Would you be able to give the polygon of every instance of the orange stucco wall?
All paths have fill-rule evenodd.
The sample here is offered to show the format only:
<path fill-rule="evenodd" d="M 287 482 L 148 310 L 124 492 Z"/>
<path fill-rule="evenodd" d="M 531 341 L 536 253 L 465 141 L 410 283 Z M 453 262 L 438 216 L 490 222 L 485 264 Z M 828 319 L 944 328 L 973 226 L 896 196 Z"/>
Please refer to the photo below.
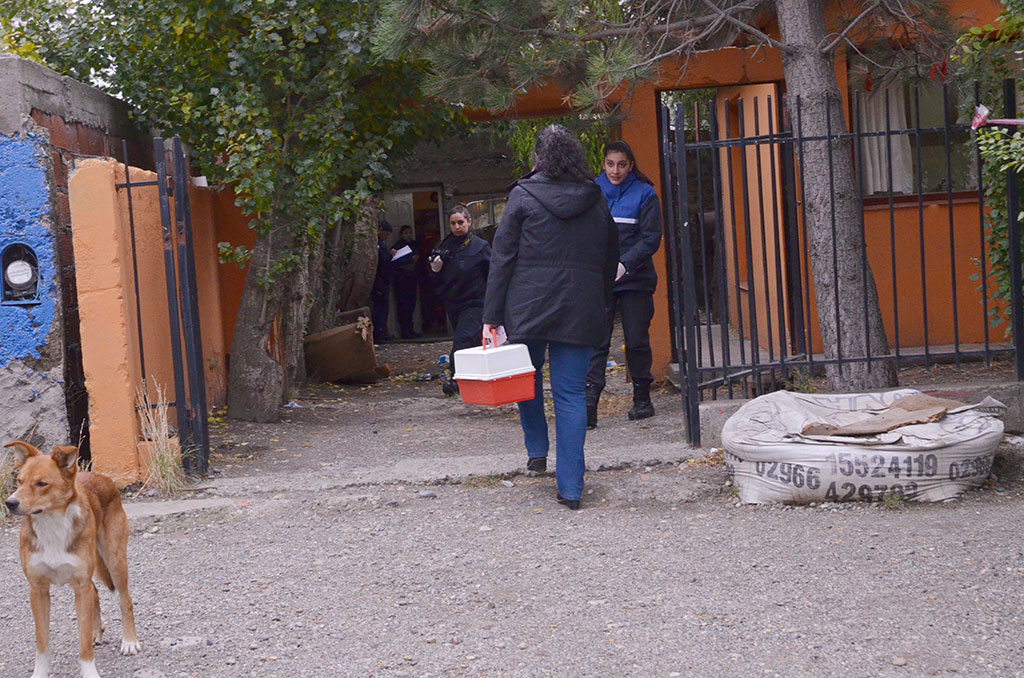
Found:
<path fill-rule="evenodd" d="M 639 167 L 654 181 L 656 191 L 662 196 L 660 165 L 661 159 L 658 135 L 658 91 L 666 89 L 699 88 L 720 85 L 728 82 L 747 83 L 771 82 L 782 78 L 781 61 L 775 50 L 760 50 L 755 57 L 754 50 L 731 48 L 696 55 L 681 73 L 679 64 L 667 63 L 662 68 L 661 76 L 656 83 L 639 85 L 624 103 L 625 118 L 620 127 L 620 135 L 632 148 Z M 657 376 L 665 376 L 671 361 L 671 338 L 670 333 L 666 255 L 664 246 L 654 255 L 654 262 L 660 276 L 655 295 L 655 315 L 651 325 L 651 342 L 653 354 L 652 372 Z"/>
<path fill-rule="evenodd" d="M 124 180 L 124 166 L 108 160 L 87 160 L 80 163 L 69 184 L 81 325 L 83 363 L 90 403 L 90 427 L 93 467 L 125 484 L 140 479 L 144 471 L 138 450 L 139 424 L 135 409 L 135 392 L 145 377 L 151 400 L 156 400 L 155 383 L 163 387 L 167 402 L 174 399 L 173 376 L 163 240 L 156 186 L 133 188 L 132 195 L 145 373 L 141 371 L 129 216 L 126 191 L 115 186 Z M 191 188 L 190 193 L 199 310 L 208 401 L 212 406 L 224 403 L 226 384 L 225 345 L 216 246 L 217 194 L 209 190 Z M 155 173 L 131 168 L 132 182 L 155 181 Z M 174 408 L 169 410 L 174 425 Z"/>
<path fill-rule="evenodd" d="M 226 242 L 234 246 L 245 246 L 251 248 L 255 240 L 255 232 L 249 228 L 249 221 L 234 204 L 235 197 L 233 192 L 225 190 L 211 195 L 211 205 L 215 216 L 216 242 Z M 235 322 L 242 295 L 247 268 L 243 268 L 233 263 L 218 263 L 218 273 L 220 284 L 221 302 L 220 309 L 225 354 L 230 354 Z"/>

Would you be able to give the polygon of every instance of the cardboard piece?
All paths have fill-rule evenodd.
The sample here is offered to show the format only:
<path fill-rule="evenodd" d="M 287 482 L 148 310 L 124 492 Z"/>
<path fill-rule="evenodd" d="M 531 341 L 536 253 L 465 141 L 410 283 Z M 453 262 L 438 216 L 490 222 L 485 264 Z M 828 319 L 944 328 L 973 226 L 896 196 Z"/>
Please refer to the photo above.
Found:
<path fill-rule="evenodd" d="M 356 318 L 356 321 L 333 329 L 307 336 L 304 341 L 306 368 L 308 376 L 312 379 L 322 381 L 347 381 L 364 382 L 373 381 L 388 376 L 389 372 L 385 366 L 378 366 L 373 343 L 372 323 L 364 316 Z"/>
<path fill-rule="evenodd" d="M 915 394 L 902 397 L 896 400 L 887 408 L 874 412 L 866 412 L 863 420 L 843 425 L 838 425 L 827 422 L 814 422 L 806 426 L 801 433 L 806 436 L 872 436 L 884 433 L 903 426 L 934 422 L 944 417 L 946 413 L 965 407 L 965 403 L 931 396 L 924 394 Z"/>

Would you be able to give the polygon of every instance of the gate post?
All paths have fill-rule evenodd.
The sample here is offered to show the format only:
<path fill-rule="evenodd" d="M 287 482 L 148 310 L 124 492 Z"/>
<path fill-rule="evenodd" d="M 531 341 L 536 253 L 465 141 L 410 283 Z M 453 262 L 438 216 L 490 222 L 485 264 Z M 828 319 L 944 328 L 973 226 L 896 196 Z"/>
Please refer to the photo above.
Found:
<path fill-rule="evenodd" d="M 187 398 L 182 353 L 180 342 L 181 332 L 179 318 L 178 291 L 174 259 L 174 248 L 170 209 L 170 201 L 164 142 L 162 138 L 157 137 L 153 138 L 162 233 L 166 289 L 168 305 L 172 360 L 174 379 L 174 401 L 179 439 L 184 462 L 188 471 L 186 450 L 190 447 L 192 439 L 191 423 L 187 409 Z"/>
<path fill-rule="evenodd" d="M 688 178 L 686 160 L 686 138 L 684 104 L 678 102 L 675 107 L 676 121 L 676 157 L 678 196 L 678 208 L 677 221 L 682 225 L 678 239 L 678 259 L 680 265 L 677 271 L 681 289 L 676 302 L 681 302 L 682 310 L 681 315 L 684 353 L 680 356 L 680 376 L 688 443 L 700 447 L 701 441 L 698 386 L 700 379 L 697 362 L 696 328 L 697 324 L 696 297 L 696 281 L 694 272 L 688 197 Z M 682 366 L 685 357 L 685 372 Z"/>
<path fill-rule="evenodd" d="M 1011 301 L 1011 323 L 1014 346 L 1014 360 L 1016 377 L 1018 381 L 1024 380 L 1024 291 L 1022 291 L 1021 252 L 1021 238 L 1019 186 L 1019 177 L 1016 170 L 1008 169 L 1006 173 L 1008 248 L 1010 275 Z M 1004 113 L 1006 118 L 1014 118 L 1016 114 L 1016 94 L 1015 81 L 1007 78 L 1004 82 Z"/>

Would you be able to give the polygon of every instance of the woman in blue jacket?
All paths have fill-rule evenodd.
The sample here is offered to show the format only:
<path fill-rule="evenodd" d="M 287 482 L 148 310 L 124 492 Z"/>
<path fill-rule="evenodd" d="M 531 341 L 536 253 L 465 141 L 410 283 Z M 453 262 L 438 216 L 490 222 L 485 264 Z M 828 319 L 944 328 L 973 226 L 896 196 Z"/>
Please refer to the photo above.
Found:
<path fill-rule="evenodd" d="M 595 181 L 601 188 L 618 229 L 620 256 L 613 292 L 614 301 L 608 311 L 607 338 L 592 356 L 587 376 L 586 391 L 588 428 L 596 427 L 598 402 L 605 385 L 605 372 L 616 308 L 620 311 L 625 342 L 626 361 L 633 383 L 633 406 L 628 415 L 630 420 L 644 419 L 654 415 L 654 408 L 650 398 L 652 354 L 649 336 L 649 327 L 654 311 L 653 294 L 658 280 L 651 256 L 659 249 L 663 230 L 659 200 L 650 180 L 637 169 L 634 155 L 630 147 L 622 140 L 606 144 L 604 151 L 603 172 Z"/>

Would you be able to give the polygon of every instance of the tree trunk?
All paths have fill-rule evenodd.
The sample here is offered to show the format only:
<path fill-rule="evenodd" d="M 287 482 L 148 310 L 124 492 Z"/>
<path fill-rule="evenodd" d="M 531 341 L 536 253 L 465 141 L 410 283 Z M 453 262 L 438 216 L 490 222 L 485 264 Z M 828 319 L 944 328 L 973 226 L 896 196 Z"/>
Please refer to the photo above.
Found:
<path fill-rule="evenodd" d="M 292 397 L 292 389 L 303 385 L 306 380 L 304 357 L 304 339 L 309 306 L 308 302 L 311 274 L 309 258 L 307 254 L 304 261 L 300 260 L 293 272 L 289 274 L 281 309 L 281 330 L 285 379 L 281 397 L 281 405 Z"/>
<path fill-rule="evenodd" d="M 862 202 L 859 194 L 850 140 L 832 142 L 830 159 L 828 142 L 810 141 L 803 144 L 802 190 L 806 217 L 805 225 L 820 328 L 826 358 L 847 360 L 887 354 L 888 348 L 873 275 L 866 265 Z M 799 122 L 803 137 L 826 137 L 830 125 L 833 136 L 847 130 L 831 52 L 824 53 L 821 48 L 828 43 L 823 0 L 777 0 L 776 7 L 783 42 L 790 49 L 782 55 L 787 89 L 787 104 L 794 130 Z M 875 360 L 825 367 L 831 391 L 865 391 L 896 386 L 896 373 L 892 362 Z"/>
<path fill-rule="evenodd" d="M 339 223 L 327 232 L 322 251 L 319 281 L 315 275 L 315 262 L 311 260 L 311 289 L 317 290 L 308 316 L 308 328 L 309 334 L 335 328 L 338 313 L 367 305 L 376 270 L 376 223 L 377 205 L 373 200 L 364 206 L 356 221 Z"/>
<path fill-rule="evenodd" d="M 267 233 L 258 234 L 255 241 L 236 318 L 231 354 L 228 397 L 228 417 L 259 422 L 277 422 L 286 382 L 281 349 L 276 333 L 282 299 L 282 281 L 278 281 L 267 291 L 259 285 L 259 276 L 279 254 L 287 250 L 291 240 L 286 227 L 278 226 Z"/>
<path fill-rule="evenodd" d="M 313 297 L 308 320 L 308 331 L 311 334 L 334 328 L 339 302 L 340 286 L 338 282 L 344 262 L 340 248 L 346 229 L 346 223 L 338 223 L 326 231 L 317 257 L 310 260 L 311 274 L 310 278 Z M 315 266 L 319 271 L 318 277 L 314 272 Z"/>
<path fill-rule="evenodd" d="M 363 204 L 346 242 L 343 247 L 347 254 L 346 263 L 341 272 L 338 310 L 343 311 L 353 310 L 368 305 L 376 273 L 377 259 L 377 215 L 380 204 L 375 200 L 370 200 Z"/>

